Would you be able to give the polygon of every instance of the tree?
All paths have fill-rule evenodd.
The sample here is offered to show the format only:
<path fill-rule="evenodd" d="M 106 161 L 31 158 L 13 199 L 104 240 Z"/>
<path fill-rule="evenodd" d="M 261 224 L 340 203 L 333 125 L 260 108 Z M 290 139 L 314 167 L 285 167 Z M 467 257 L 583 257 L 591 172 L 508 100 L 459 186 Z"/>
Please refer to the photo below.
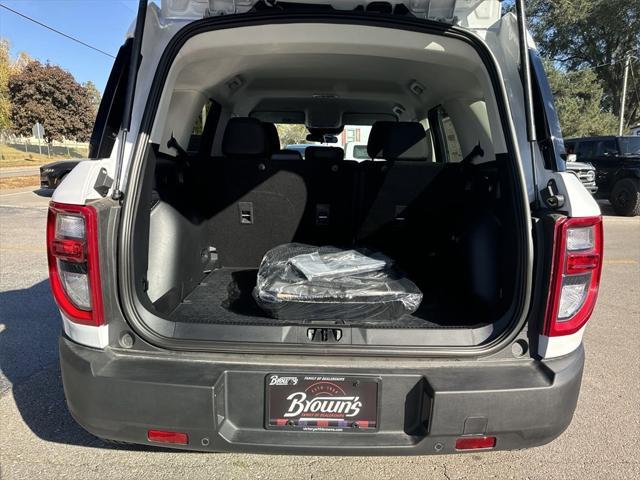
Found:
<path fill-rule="evenodd" d="M 10 75 L 14 75 L 19 73 L 30 63 L 34 60 L 28 53 L 23 51 L 19 52 L 17 58 L 10 65 Z"/>
<path fill-rule="evenodd" d="M 306 138 L 309 133 L 304 125 L 298 124 L 277 124 L 278 133 L 280 138 L 281 146 L 285 146 L 291 144 L 302 144 L 307 143 Z"/>
<path fill-rule="evenodd" d="M 10 63 L 9 54 L 9 42 L 4 39 L 0 39 L 0 130 L 8 129 L 11 125 L 11 104 L 10 104 L 8 88 Z"/>
<path fill-rule="evenodd" d="M 551 61 L 546 61 L 545 65 L 561 124 L 563 136 L 570 137 L 597 135 L 616 134 L 618 122 L 615 116 L 609 112 L 603 112 L 601 106 L 603 95 L 603 87 L 593 71 L 589 69 L 568 72 L 555 67 Z"/>
<path fill-rule="evenodd" d="M 93 82 L 89 80 L 83 83 L 82 85 L 90 99 L 91 104 L 94 118 L 97 113 L 101 100 L 101 94 Z"/>
<path fill-rule="evenodd" d="M 9 81 L 9 94 L 12 106 L 11 113 L 11 118 L 15 132 L 22 135 L 31 135 L 31 129 L 36 122 L 40 122 L 44 127 L 47 141 L 63 139 L 62 137 L 85 141 L 89 139 L 94 119 L 90 95 L 74 78 L 70 73 L 57 66 L 32 61 L 24 67 L 20 73 L 10 76 Z"/>
<path fill-rule="evenodd" d="M 530 27 L 543 56 L 551 59 L 559 66 L 569 72 L 590 68 L 601 83 L 604 93 L 601 106 L 619 117 L 623 79 L 624 61 L 629 51 L 640 58 L 640 0 L 530 0 L 527 4 Z M 635 60 L 629 80 L 628 99 L 625 116 L 627 125 L 640 122 L 640 61 Z"/>

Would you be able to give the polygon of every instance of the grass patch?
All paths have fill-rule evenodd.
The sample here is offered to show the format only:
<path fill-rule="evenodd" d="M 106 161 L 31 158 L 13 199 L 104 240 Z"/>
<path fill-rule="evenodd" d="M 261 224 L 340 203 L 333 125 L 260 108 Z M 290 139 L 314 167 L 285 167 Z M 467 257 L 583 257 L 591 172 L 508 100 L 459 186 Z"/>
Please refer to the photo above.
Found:
<path fill-rule="evenodd" d="M 60 160 L 72 158 L 87 158 L 87 149 L 70 149 L 67 156 L 66 148 L 60 147 L 52 148 L 51 156 L 47 156 L 46 153 L 42 154 L 38 153 L 38 145 L 31 145 L 27 147 L 28 151 L 24 152 L 24 147 L 0 144 L 0 168 L 7 167 L 17 167 L 38 166 Z M 46 152 L 46 148 L 44 145 L 41 151 Z"/>
<path fill-rule="evenodd" d="M 38 187 L 40 184 L 40 178 L 37 174 L 33 176 L 25 176 L 4 178 L 0 178 L 0 190 L 19 188 L 24 187 Z"/>

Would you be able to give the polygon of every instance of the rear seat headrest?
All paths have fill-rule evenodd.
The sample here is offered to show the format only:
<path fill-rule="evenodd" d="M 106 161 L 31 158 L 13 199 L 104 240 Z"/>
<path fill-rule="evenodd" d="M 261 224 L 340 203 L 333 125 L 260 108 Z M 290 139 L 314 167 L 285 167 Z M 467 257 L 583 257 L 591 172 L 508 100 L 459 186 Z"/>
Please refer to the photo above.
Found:
<path fill-rule="evenodd" d="M 254 118 L 242 117 L 236 117 L 230 119 L 227 124 L 224 134 L 222 144 L 222 155 L 229 157 L 264 157 L 268 156 L 268 142 L 266 130 L 262 122 Z"/>
<path fill-rule="evenodd" d="M 266 122 L 262 122 L 266 133 L 269 151 L 269 155 L 279 151 L 281 147 L 280 146 L 280 141 L 278 132 L 276 127 L 274 123 Z"/>
<path fill-rule="evenodd" d="M 344 159 L 344 151 L 342 148 L 336 147 L 310 146 L 305 149 L 305 161 L 339 162 Z"/>
<path fill-rule="evenodd" d="M 271 156 L 271 160 L 297 160 L 302 161 L 302 156 L 299 151 L 293 150 L 284 149 L 274 152 Z"/>
<path fill-rule="evenodd" d="M 367 147 L 368 154 L 372 159 L 376 158 L 390 160 L 394 160 L 417 161 L 426 160 L 429 155 L 429 148 L 425 131 L 422 125 L 418 122 L 402 122 L 380 121 L 374 123 L 371 130 Z"/>

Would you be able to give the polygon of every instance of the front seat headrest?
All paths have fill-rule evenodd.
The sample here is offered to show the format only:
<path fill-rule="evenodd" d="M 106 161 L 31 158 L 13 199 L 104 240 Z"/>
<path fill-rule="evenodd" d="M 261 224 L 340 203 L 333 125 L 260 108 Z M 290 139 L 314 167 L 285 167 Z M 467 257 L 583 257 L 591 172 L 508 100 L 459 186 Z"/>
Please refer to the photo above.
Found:
<path fill-rule="evenodd" d="M 429 148 L 426 133 L 422 125 L 418 122 L 403 122 L 379 121 L 374 123 L 371 130 L 367 147 L 368 154 L 372 159 L 376 158 L 390 160 L 390 161 L 399 160 L 409 161 L 426 160 L 429 154 Z"/>
<path fill-rule="evenodd" d="M 247 117 L 237 117 L 229 119 L 224 134 L 222 144 L 222 155 L 233 158 L 247 158 L 264 157 L 268 156 L 268 141 L 266 131 L 262 122 L 256 119 Z"/>
<path fill-rule="evenodd" d="M 269 151 L 269 155 L 279 151 L 281 147 L 280 146 L 280 141 L 278 132 L 276 127 L 274 123 L 267 122 L 263 122 L 263 124 L 266 134 L 268 145 Z"/>
<path fill-rule="evenodd" d="M 302 156 L 299 151 L 293 150 L 284 149 L 277 151 L 271 155 L 271 160 L 289 160 L 302 161 Z"/>
<path fill-rule="evenodd" d="M 305 161 L 339 162 L 344 159 L 344 150 L 338 147 L 310 146 L 305 149 Z"/>

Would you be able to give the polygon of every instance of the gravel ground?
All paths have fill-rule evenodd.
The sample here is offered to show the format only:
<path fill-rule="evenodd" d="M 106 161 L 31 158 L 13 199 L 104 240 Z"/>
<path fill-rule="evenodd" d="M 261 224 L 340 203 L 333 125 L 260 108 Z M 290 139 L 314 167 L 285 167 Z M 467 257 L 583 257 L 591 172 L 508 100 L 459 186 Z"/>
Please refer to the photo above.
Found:
<path fill-rule="evenodd" d="M 544 479 L 639 478 L 640 388 L 640 218 L 628 219 L 608 216 L 605 220 L 606 258 L 599 302 L 586 334 L 586 367 L 580 399 L 573 423 L 560 438 L 548 445 L 529 450 L 448 456 L 348 458 L 184 453 L 142 449 L 126 450 L 109 447 L 85 432 L 70 418 L 65 405 L 57 362 L 58 317 L 46 281 L 46 260 L 44 250 L 44 229 L 47 199 L 26 191 L 0 192 L 0 467 L 0 479 L 53 478 L 107 479 L 150 478 L 300 479 L 473 478 L 521 478 Z"/>

